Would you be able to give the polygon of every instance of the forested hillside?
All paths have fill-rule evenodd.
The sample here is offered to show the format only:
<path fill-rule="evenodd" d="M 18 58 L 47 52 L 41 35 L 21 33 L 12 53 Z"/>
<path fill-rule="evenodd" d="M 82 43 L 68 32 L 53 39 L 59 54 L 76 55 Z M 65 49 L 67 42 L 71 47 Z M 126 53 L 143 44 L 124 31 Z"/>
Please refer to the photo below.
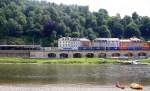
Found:
<path fill-rule="evenodd" d="M 0 44 L 41 44 L 44 46 L 56 46 L 57 44 L 57 39 L 64 36 L 77 37 L 85 37 L 91 39 L 91 40 L 97 37 L 108 37 L 129 38 L 135 36 L 143 39 L 148 40 L 150 39 L 150 18 L 146 16 L 140 16 L 135 12 L 133 12 L 132 16 L 124 16 L 122 19 L 118 13 L 116 16 L 109 16 L 108 12 L 104 9 L 101 9 L 97 12 L 90 12 L 88 6 L 83 6 L 69 5 L 71 6 L 63 5 L 58 5 L 53 3 L 41 2 L 30 0 L 0 0 Z"/>

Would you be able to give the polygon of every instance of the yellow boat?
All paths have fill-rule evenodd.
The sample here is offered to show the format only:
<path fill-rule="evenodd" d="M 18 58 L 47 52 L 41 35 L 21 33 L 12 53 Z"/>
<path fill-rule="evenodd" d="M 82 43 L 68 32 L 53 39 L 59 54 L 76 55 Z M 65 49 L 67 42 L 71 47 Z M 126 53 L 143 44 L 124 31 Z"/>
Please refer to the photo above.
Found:
<path fill-rule="evenodd" d="M 131 83 L 133 84 L 130 84 L 130 88 L 135 89 L 143 89 L 145 87 L 143 85 L 135 83 Z"/>

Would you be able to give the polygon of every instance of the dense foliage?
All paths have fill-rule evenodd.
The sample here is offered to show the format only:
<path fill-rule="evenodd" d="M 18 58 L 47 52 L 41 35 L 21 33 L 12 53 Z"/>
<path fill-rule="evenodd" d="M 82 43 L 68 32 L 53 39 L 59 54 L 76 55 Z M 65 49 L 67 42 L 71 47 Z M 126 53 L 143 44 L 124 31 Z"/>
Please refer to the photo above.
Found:
<path fill-rule="evenodd" d="M 42 1 L 43 2 L 39 2 L 35 0 L 0 0 L 0 44 L 41 44 L 44 46 L 56 46 L 57 44 L 57 39 L 64 36 L 77 37 L 87 37 L 85 38 L 93 39 L 97 37 L 114 37 L 123 38 L 138 37 L 143 39 L 148 40 L 150 39 L 150 18 L 146 16 L 139 16 L 135 11 L 130 18 L 130 16 L 124 16 L 122 19 L 118 13 L 116 16 L 109 16 L 107 11 L 105 9 L 101 9 L 97 12 L 90 12 L 88 6 L 83 6 L 69 5 L 71 6 L 63 5 L 59 5 Z"/>

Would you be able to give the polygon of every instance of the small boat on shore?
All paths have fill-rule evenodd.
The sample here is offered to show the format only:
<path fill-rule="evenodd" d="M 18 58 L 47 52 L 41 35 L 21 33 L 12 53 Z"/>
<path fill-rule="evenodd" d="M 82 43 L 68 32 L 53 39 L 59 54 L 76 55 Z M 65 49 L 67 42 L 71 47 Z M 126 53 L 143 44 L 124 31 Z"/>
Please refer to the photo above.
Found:
<path fill-rule="evenodd" d="M 147 63 L 142 63 L 137 61 L 139 60 L 134 60 L 130 61 L 126 61 L 121 63 L 121 64 L 130 65 L 150 65 Z"/>
<path fill-rule="evenodd" d="M 118 88 L 123 89 L 125 89 L 125 86 L 120 84 L 118 81 L 115 86 Z"/>
<path fill-rule="evenodd" d="M 143 89 L 145 87 L 143 85 L 135 83 L 131 83 L 133 84 L 130 84 L 130 88 L 135 89 Z"/>
<path fill-rule="evenodd" d="M 140 63 L 136 61 L 138 60 L 133 60 L 135 61 L 131 61 L 131 64 L 140 64 Z"/>

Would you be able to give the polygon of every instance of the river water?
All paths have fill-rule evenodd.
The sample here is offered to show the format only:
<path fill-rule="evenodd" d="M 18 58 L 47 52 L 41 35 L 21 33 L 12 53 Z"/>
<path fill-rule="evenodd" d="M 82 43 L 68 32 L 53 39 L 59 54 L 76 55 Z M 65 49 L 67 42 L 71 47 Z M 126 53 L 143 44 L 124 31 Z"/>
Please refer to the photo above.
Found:
<path fill-rule="evenodd" d="M 112 86 L 118 81 L 123 84 L 128 85 L 133 82 L 141 83 L 142 84 L 149 87 L 150 83 L 150 66 L 146 65 L 123 65 L 103 64 L 68 64 L 70 65 L 66 64 L 0 64 L 0 85 L 3 87 L 0 87 L 0 90 L 5 88 L 5 87 L 9 90 L 7 91 L 11 91 L 8 87 L 13 86 L 17 86 L 15 85 L 22 84 L 20 85 L 24 87 L 28 86 L 26 87 L 32 86 L 30 87 L 38 86 L 36 87 L 47 86 L 48 84 L 48 87 L 52 86 L 56 86 L 56 88 L 61 86 L 64 87 L 63 85 L 65 84 L 65 86 L 68 85 L 85 86 L 89 87 L 90 86 L 103 86 L 101 87 L 109 86 L 111 87 Z M 13 89 L 12 91 L 16 91 Z M 116 91 L 118 90 L 113 90 Z"/>

